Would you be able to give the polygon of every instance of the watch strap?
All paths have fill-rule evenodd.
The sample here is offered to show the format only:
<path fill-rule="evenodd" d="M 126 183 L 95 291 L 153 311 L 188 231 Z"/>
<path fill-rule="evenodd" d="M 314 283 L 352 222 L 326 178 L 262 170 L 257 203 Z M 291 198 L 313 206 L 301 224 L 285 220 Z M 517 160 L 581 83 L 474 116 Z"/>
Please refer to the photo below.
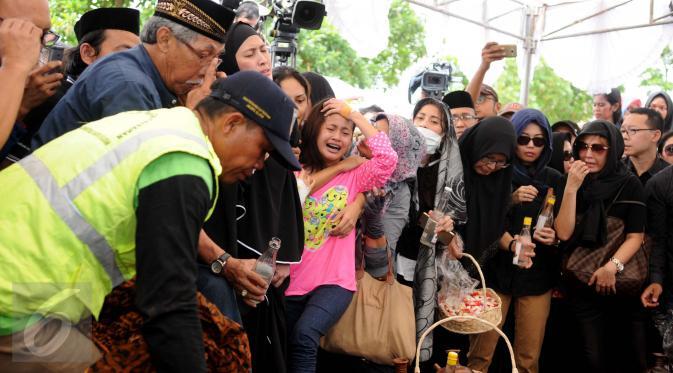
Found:
<path fill-rule="evenodd" d="M 615 266 L 617 270 L 617 273 L 621 273 L 624 269 L 624 266 L 622 262 L 618 259 L 614 257 L 611 257 L 610 260 Z"/>

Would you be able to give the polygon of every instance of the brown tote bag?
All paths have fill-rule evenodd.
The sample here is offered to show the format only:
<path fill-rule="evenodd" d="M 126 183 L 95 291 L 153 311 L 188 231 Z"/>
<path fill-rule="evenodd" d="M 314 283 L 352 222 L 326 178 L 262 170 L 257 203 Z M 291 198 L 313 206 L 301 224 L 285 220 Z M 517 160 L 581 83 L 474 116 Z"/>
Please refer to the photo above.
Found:
<path fill-rule="evenodd" d="M 414 357 L 416 344 L 416 331 L 411 288 L 400 284 L 395 280 L 392 271 L 392 263 L 390 250 L 386 249 L 388 253 L 388 269 L 386 281 L 377 280 L 364 271 L 364 249 L 362 261 L 356 272 L 357 282 L 357 289 L 348 308 L 337 323 L 333 326 L 321 340 L 321 347 L 327 351 L 361 357 L 378 364 L 393 365 L 393 358 L 406 358 L 411 361 Z"/>
<path fill-rule="evenodd" d="M 577 247 L 569 256 L 566 261 L 564 270 L 565 274 L 572 279 L 580 282 L 586 286 L 591 277 L 596 270 L 607 263 L 625 241 L 624 224 L 623 219 L 607 216 L 607 240 L 606 244 L 598 248 Z M 640 249 L 624 266 L 623 272 L 616 275 L 616 295 L 640 295 L 644 283 L 648 274 L 648 264 L 650 247 L 649 240 L 645 240 Z M 616 204 L 631 204 L 645 206 L 641 201 L 617 201 L 622 189 L 621 189 L 606 211 Z"/>

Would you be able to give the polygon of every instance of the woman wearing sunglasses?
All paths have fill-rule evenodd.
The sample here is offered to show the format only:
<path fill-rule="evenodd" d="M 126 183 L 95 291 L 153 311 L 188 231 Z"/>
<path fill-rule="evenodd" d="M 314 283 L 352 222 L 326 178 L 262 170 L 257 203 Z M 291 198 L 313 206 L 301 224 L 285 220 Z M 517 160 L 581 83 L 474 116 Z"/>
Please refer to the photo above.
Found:
<path fill-rule="evenodd" d="M 572 151 L 576 160 L 570 168 L 561 196 L 562 200 L 555 224 L 558 238 L 566 242 L 568 254 L 577 247 L 600 248 L 608 244 L 608 229 L 615 229 L 614 219 L 623 222 L 625 236 L 614 255 L 601 266 L 595 269 L 589 280 L 585 283 L 567 276 L 568 294 L 569 303 L 578 321 L 580 333 L 583 340 L 584 361 L 577 371 L 606 372 L 641 372 L 646 368 L 645 355 L 645 325 L 638 297 L 616 293 L 616 277 L 641 247 L 646 217 L 645 196 L 644 190 L 637 177 L 631 174 L 620 160 L 624 150 L 624 141 L 617 128 L 608 121 L 596 120 L 585 125 L 578 135 Z"/>
<path fill-rule="evenodd" d="M 673 131 L 669 131 L 663 135 L 659 143 L 659 152 L 662 158 L 663 159 L 670 164 L 673 164 Z"/>
<path fill-rule="evenodd" d="M 574 161 L 572 150 L 572 135 L 567 132 L 554 132 L 552 135 L 552 154 L 548 166 L 558 171 L 562 174 L 567 174 L 573 161 Z"/>
<path fill-rule="evenodd" d="M 556 188 L 562 177 L 561 173 L 547 166 L 552 156 L 551 130 L 547 119 L 543 113 L 534 109 L 522 109 L 511 118 L 518 139 L 512 162 L 513 173 L 512 186 L 512 205 L 509 210 L 505 222 L 506 229 L 499 242 L 499 251 L 484 264 L 486 281 L 498 294 L 503 302 L 502 307 L 502 324 L 506 320 L 509 309 L 514 312 L 515 328 L 514 350 L 517 366 L 521 372 L 538 372 L 538 362 L 551 300 L 551 290 L 557 279 L 559 260 L 557 249 L 552 246 L 556 240 L 555 231 L 549 227 L 534 231 L 535 256 L 530 268 L 521 268 L 512 264 L 514 241 L 521 229 L 524 217 L 532 217 L 535 221 L 545 202 L 545 197 L 549 188 Z M 495 331 L 473 336 L 470 354 L 470 367 L 482 371 L 488 370 L 499 336 Z"/>

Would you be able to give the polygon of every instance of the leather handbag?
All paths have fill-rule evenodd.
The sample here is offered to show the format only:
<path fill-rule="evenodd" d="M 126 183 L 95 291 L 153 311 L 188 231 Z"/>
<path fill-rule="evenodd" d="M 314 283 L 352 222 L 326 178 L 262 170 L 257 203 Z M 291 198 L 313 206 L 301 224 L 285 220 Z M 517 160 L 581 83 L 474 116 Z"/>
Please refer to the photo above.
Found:
<path fill-rule="evenodd" d="M 388 270 L 385 281 L 377 280 L 364 271 L 364 257 L 356 270 L 357 282 L 357 289 L 348 308 L 337 323 L 333 326 L 321 340 L 321 347 L 330 352 L 362 357 L 374 363 L 386 365 L 393 365 L 393 359 L 402 358 L 413 359 L 416 345 L 416 331 L 411 288 L 400 284 L 395 280 L 392 270 L 391 252 L 387 247 L 388 263 Z"/>
<path fill-rule="evenodd" d="M 564 272 L 570 279 L 580 282 L 586 286 L 595 271 L 610 260 L 625 241 L 624 224 L 623 220 L 612 216 L 607 216 L 607 240 L 603 246 L 596 248 L 576 247 L 565 261 Z M 650 250 L 650 243 L 647 238 L 636 253 L 624 266 L 624 270 L 616 276 L 616 294 L 629 296 L 640 295 L 648 274 L 648 265 Z M 606 210 L 607 212 L 615 204 L 631 204 L 645 207 L 644 203 L 637 201 L 616 201 L 621 193 L 621 188 L 615 198 Z"/>

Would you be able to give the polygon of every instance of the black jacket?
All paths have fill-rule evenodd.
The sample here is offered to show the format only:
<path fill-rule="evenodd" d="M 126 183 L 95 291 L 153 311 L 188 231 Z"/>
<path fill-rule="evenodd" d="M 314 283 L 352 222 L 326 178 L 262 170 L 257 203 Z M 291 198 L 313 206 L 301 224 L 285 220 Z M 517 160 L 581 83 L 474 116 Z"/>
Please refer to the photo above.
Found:
<path fill-rule="evenodd" d="M 650 281 L 653 283 L 658 283 L 665 287 L 673 287 L 673 167 L 669 166 L 650 179 L 646 186 L 648 217 L 647 231 L 654 243 L 650 259 Z"/>

